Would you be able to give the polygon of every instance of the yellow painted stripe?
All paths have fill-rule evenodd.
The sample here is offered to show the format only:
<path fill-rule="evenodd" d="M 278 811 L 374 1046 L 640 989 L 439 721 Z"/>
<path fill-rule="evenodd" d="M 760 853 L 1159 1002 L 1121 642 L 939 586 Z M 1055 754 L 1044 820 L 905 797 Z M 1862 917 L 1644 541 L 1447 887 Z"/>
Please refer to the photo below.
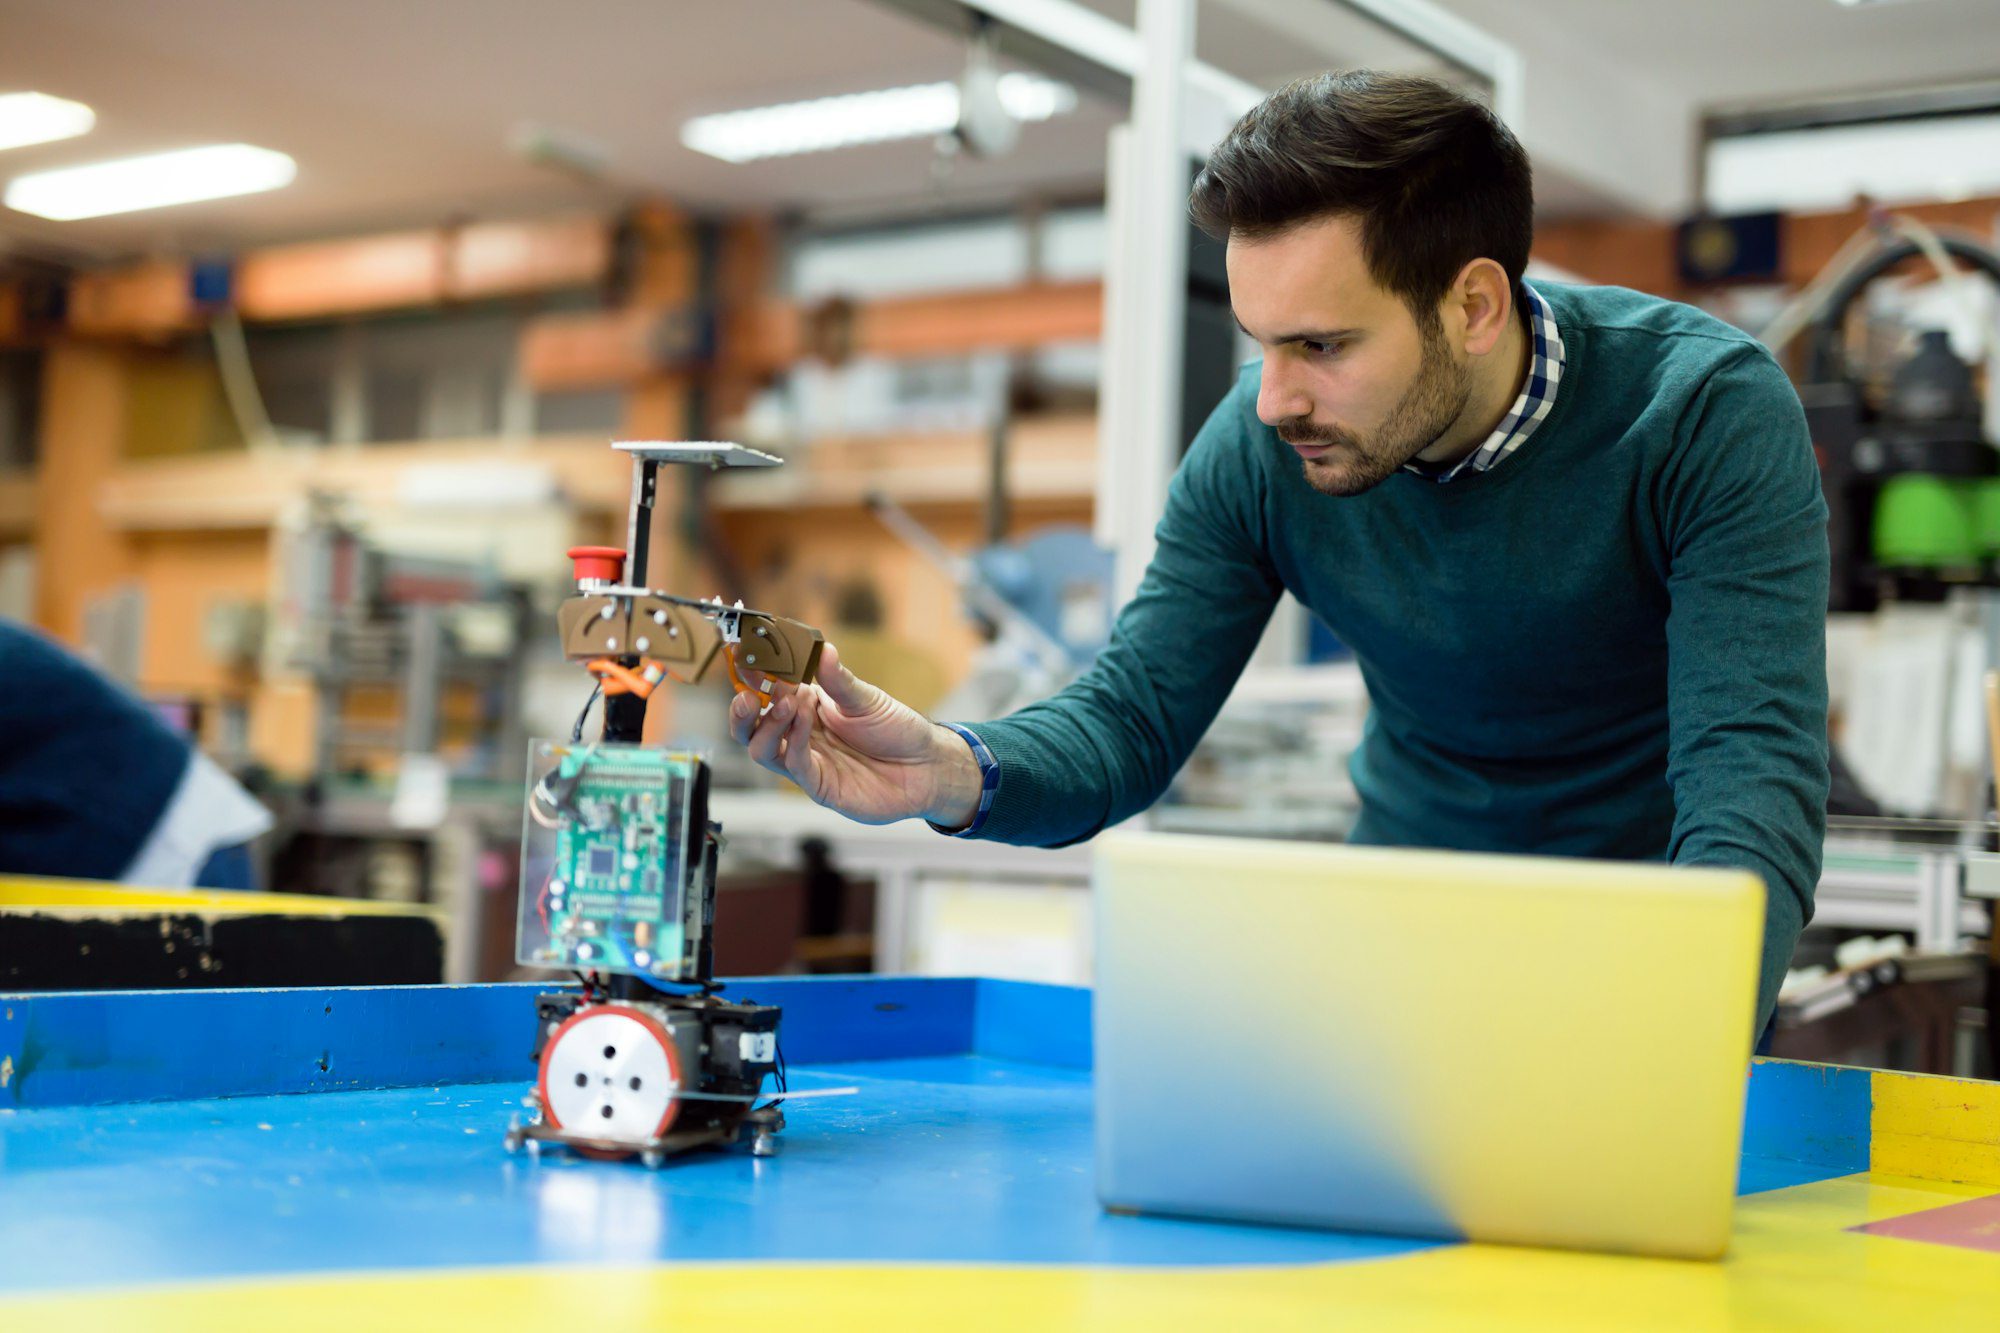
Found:
<path fill-rule="evenodd" d="M 173 913 L 209 916 L 255 914 L 278 914 L 316 916 L 410 916 L 439 918 L 441 914 L 433 906 L 328 897 L 321 895 L 161 889 L 77 880 L 23 877 L 0 878 L 0 911 L 29 911 L 76 916 Z"/>
<path fill-rule="evenodd" d="M 670 1330 L 788 1324 L 816 1329 L 1145 1329 L 1196 1327 L 1545 1330 L 1854 1329 L 1983 1327 L 2000 1287 L 2000 1255 L 1854 1233 L 1849 1227 L 1977 1197 L 1983 1189 L 1857 1175 L 1748 1197 L 1741 1203 L 1730 1255 L 1717 1264 L 1486 1246 L 1454 1246 L 1378 1261 L 1316 1266 L 1186 1269 L 701 1264 L 684 1266 L 467 1270 L 266 1280 L 0 1302 L 0 1327 L 140 1330 L 284 1329 L 286 1333 L 390 1329 L 546 1330 L 574 1326 L 579 1309 L 602 1327 Z"/>
<path fill-rule="evenodd" d="M 1926 1179 L 2000 1187 L 2000 1083 L 1876 1071 L 1872 1076 L 1870 1165 L 1873 1172 Z"/>

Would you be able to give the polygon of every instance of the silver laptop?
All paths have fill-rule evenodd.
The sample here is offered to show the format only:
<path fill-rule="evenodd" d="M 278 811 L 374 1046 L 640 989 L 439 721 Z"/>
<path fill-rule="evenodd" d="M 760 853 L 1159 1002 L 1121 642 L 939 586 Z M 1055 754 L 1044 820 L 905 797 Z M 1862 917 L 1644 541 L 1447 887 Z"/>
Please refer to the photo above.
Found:
<path fill-rule="evenodd" d="M 1751 872 L 1151 834 L 1112 834 L 1096 843 L 1097 972 L 1094 1023 L 1099 1197 L 1110 1209 L 1699 1258 L 1720 1256 L 1729 1238 L 1758 970 L 1764 887 Z"/>

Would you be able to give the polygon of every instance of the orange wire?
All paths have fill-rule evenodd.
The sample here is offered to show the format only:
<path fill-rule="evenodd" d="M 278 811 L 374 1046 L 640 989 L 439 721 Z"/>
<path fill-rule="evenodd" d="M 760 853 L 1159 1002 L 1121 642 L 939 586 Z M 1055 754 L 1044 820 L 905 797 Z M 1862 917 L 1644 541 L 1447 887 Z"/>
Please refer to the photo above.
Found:
<path fill-rule="evenodd" d="M 587 671 L 600 681 L 607 697 L 630 693 L 646 699 L 657 686 L 657 682 L 650 681 L 609 657 L 589 660 L 584 664 Z M 738 676 L 732 655 L 728 658 L 729 674 L 737 689 L 757 693 L 767 706 L 771 696 L 760 691 L 754 691 Z M 689 681 L 658 662 L 647 659 L 646 666 L 659 670 L 663 678 L 686 685 Z"/>
<path fill-rule="evenodd" d="M 601 680 L 606 696 L 612 696 L 630 693 L 642 698 L 648 698 L 654 687 L 654 683 L 607 657 L 586 662 L 586 670 Z"/>
<path fill-rule="evenodd" d="M 729 676 L 737 692 L 747 692 L 755 694 L 760 700 L 762 706 L 768 707 L 772 701 L 772 695 L 766 691 L 754 689 L 748 685 L 739 673 L 736 661 L 736 644 L 725 645 L 725 660 Z"/>

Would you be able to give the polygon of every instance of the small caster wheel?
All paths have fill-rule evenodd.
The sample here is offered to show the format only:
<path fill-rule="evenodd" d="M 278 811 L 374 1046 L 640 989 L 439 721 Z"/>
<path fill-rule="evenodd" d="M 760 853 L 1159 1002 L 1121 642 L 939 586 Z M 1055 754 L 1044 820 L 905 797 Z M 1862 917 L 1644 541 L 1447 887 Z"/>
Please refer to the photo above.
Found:
<path fill-rule="evenodd" d="M 530 1158 L 538 1159 L 542 1154 L 542 1143 L 539 1139 L 528 1138 L 525 1143 Z"/>
<path fill-rule="evenodd" d="M 640 1158 L 642 1165 L 651 1170 L 657 1170 L 664 1166 L 666 1159 L 665 1153 L 657 1150 L 648 1150 L 641 1153 Z"/>
<path fill-rule="evenodd" d="M 759 1130 L 753 1136 L 751 1146 L 752 1155 L 756 1157 L 769 1157 L 777 1155 L 779 1144 L 775 1134 L 765 1130 Z"/>

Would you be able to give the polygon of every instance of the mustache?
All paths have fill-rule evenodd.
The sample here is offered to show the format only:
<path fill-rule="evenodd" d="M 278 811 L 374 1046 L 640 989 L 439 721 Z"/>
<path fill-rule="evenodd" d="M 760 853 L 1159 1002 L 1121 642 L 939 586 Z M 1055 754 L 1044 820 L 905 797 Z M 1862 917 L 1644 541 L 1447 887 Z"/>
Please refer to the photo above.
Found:
<path fill-rule="evenodd" d="M 1338 427 L 1318 425 L 1307 420 L 1300 419 L 1280 423 L 1275 429 L 1281 440 L 1288 445 L 1303 445 L 1310 446 L 1340 444 L 1351 444 L 1354 440 L 1352 434 Z"/>

